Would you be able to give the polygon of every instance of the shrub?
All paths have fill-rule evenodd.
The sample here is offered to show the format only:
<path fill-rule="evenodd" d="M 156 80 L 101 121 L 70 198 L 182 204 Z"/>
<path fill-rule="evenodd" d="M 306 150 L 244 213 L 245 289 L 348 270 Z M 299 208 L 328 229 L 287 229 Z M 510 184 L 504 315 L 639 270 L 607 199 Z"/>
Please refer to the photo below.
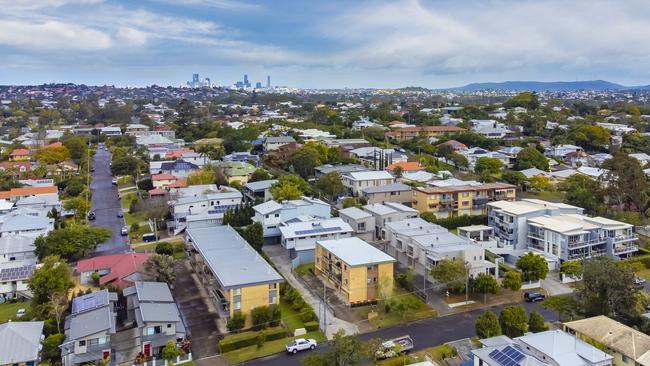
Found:
<path fill-rule="evenodd" d="M 309 321 L 304 323 L 304 327 L 308 333 L 309 332 L 320 330 L 319 329 L 319 323 L 316 321 Z"/>
<path fill-rule="evenodd" d="M 252 326 L 253 329 L 258 330 L 266 328 L 271 319 L 270 314 L 269 307 L 265 306 L 261 306 L 255 308 L 251 310 Z"/>
<path fill-rule="evenodd" d="M 228 330 L 232 331 L 241 329 L 245 326 L 246 316 L 239 311 L 236 311 L 233 315 L 228 321 L 226 325 L 228 329 Z"/>
<path fill-rule="evenodd" d="M 260 349 L 262 347 L 266 340 L 265 332 L 264 331 L 260 331 L 257 336 L 256 343 L 258 349 Z"/>
<path fill-rule="evenodd" d="M 98 272 L 93 272 L 91 275 L 91 277 L 92 281 L 95 286 L 99 286 L 100 278 L 100 276 Z"/>
<path fill-rule="evenodd" d="M 240 334 L 229 336 L 219 341 L 219 349 L 221 353 L 224 353 L 245 347 L 256 345 L 258 341 L 259 333 L 261 332 L 246 332 Z M 264 335 L 265 341 L 269 341 L 281 339 L 286 337 L 286 332 L 280 326 L 275 328 L 269 328 L 264 331 Z"/>
<path fill-rule="evenodd" d="M 441 226 L 447 229 L 453 229 L 464 226 L 475 225 L 483 224 L 484 226 L 487 222 L 487 216 L 482 215 L 472 216 L 465 215 L 461 216 L 458 216 L 438 219 L 427 216 L 423 216 L 424 219 L 433 223 Z"/>
<path fill-rule="evenodd" d="M 158 254 L 167 255 L 173 255 L 174 251 L 174 248 L 172 244 L 168 242 L 162 242 L 158 244 L 157 244 L 155 248 L 155 252 Z"/>
<path fill-rule="evenodd" d="M 303 308 L 303 312 L 300 317 L 301 321 L 305 323 L 317 320 L 317 317 L 315 313 L 311 307 L 307 305 Z"/>

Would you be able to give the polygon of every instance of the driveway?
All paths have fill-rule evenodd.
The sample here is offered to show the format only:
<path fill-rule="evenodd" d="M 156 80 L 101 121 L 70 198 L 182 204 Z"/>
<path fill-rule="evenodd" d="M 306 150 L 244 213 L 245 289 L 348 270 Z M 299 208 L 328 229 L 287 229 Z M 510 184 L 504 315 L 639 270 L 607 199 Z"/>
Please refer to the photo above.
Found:
<path fill-rule="evenodd" d="M 95 171 L 92 175 L 91 191 L 92 193 L 92 209 L 95 213 L 96 219 L 90 222 L 92 226 L 108 228 L 112 233 L 112 237 L 107 241 L 97 246 L 95 251 L 95 255 L 103 255 L 121 253 L 130 251 L 130 247 L 126 236 L 120 236 L 121 228 L 125 225 L 124 218 L 118 218 L 117 215 L 121 210 L 121 206 L 118 197 L 117 186 L 111 184 L 113 177 L 110 172 L 110 167 L 111 155 L 107 150 L 97 149 L 94 159 L 94 166 Z"/>
<path fill-rule="evenodd" d="M 546 291 L 549 296 L 563 295 L 572 293 L 573 289 L 559 280 L 559 274 L 556 270 L 548 273 L 547 278 L 541 281 L 541 287 Z"/>

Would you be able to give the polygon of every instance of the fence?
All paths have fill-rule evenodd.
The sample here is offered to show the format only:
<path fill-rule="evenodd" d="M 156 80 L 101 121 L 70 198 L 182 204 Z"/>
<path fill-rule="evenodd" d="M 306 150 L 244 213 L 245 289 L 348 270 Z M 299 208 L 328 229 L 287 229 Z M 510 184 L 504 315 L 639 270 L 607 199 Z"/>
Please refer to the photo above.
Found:
<path fill-rule="evenodd" d="M 192 361 L 192 353 L 190 352 L 183 356 L 178 356 L 175 361 L 173 361 L 171 365 L 167 360 L 163 359 L 157 359 L 154 356 L 152 359 L 141 364 L 135 364 L 132 366 L 168 366 L 181 364 L 186 363 Z"/>

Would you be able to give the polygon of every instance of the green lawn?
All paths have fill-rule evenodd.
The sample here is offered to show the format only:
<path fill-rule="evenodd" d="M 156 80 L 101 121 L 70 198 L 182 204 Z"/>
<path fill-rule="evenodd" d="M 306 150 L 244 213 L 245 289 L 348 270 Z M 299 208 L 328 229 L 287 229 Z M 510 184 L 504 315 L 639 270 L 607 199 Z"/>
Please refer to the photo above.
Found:
<path fill-rule="evenodd" d="M 325 341 L 326 337 L 319 331 L 314 332 L 310 332 L 305 335 L 298 337 L 289 337 L 282 339 L 265 342 L 263 346 L 258 349 L 256 345 L 251 346 L 225 353 L 224 356 L 233 364 L 239 364 L 254 359 L 285 351 L 285 344 L 296 338 L 311 338 L 319 342 Z"/>
<path fill-rule="evenodd" d="M 538 192 L 530 191 L 525 192 L 520 192 L 520 198 L 532 198 L 549 201 L 554 202 L 563 202 L 565 195 L 565 193 L 561 191 L 542 191 Z"/>
<path fill-rule="evenodd" d="M 373 311 L 377 313 L 377 317 L 369 320 L 371 324 L 378 328 L 389 327 L 414 321 L 433 317 L 437 316 L 437 312 L 425 303 L 419 297 L 400 288 L 395 286 L 393 293 L 393 298 L 397 297 L 406 303 L 413 304 L 414 308 L 410 309 L 402 314 L 395 312 L 390 312 L 386 313 L 384 307 L 380 305 L 372 305 L 354 308 L 355 313 L 356 312 L 366 320 L 369 313 Z"/>
<path fill-rule="evenodd" d="M 126 193 L 128 194 L 123 194 L 120 201 L 122 209 L 127 210 L 127 211 L 130 209 L 132 202 L 137 201 L 137 195 L 134 193 Z"/>
<path fill-rule="evenodd" d="M 298 276 L 303 277 L 303 276 L 307 275 L 310 269 L 313 270 L 314 268 L 314 263 L 304 263 L 306 264 L 302 264 L 295 268 L 295 272 Z"/>
<path fill-rule="evenodd" d="M 133 213 L 125 212 L 125 215 L 124 213 L 126 224 L 130 227 L 133 223 L 137 223 L 141 225 L 146 224 L 148 219 L 147 214 L 146 212 L 141 212 Z"/>
<path fill-rule="evenodd" d="M 290 305 L 280 301 L 279 307 L 282 315 L 282 321 L 286 326 L 292 333 L 295 329 L 304 328 L 304 323 L 301 321 L 299 313 L 293 310 Z"/>
<path fill-rule="evenodd" d="M 10 320 L 15 318 L 16 312 L 18 309 L 25 308 L 26 310 L 30 307 L 28 302 L 18 302 L 16 303 L 8 303 L 0 304 L 0 323 L 4 323 Z"/>
<path fill-rule="evenodd" d="M 175 241 L 170 243 L 174 248 L 173 258 L 177 260 L 186 258 L 186 254 L 184 250 L 184 241 Z M 136 252 L 154 252 L 156 247 L 160 242 L 154 242 L 148 244 L 137 246 L 132 249 Z"/>

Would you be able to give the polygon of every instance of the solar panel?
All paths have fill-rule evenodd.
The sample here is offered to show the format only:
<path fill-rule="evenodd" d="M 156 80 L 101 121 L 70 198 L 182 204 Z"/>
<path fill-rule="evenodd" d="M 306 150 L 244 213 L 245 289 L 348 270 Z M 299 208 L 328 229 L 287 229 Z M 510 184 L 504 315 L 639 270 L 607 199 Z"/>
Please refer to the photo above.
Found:
<path fill-rule="evenodd" d="M 99 292 L 89 294 L 74 298 L 73 301 L 73 307 L 72 312 L 77 313 L 97 308 L 102 306 L 106 304 L 103 295 Z"/>
<path fill-rule="evenodd" d="M 337 226 L 337 227 L 320 228 L 316 228 L 307 230 L 299 230 L 294 233 L 297 235 L 301 235 L 314 234 L 341 230 L 341 228 Z"/>
<path fill-rule="evenodd" d="M 24 266 L 11 268 L 7 268 L 0 270 L 0 280 L 5 281 L 10 281 L 22 279 L 27 279 L 33 272 L 35 268 L 35 265 L 28 265 Z"/>
<path fill-rule="evenodd" d="M 519 362 L 526 357 L 518 350 L 510 346 L 507 346 L 504 350 L 508 356 L 514 360 L 515 362 Z"/>
<path fill-rule="evenodd" d="M 506 346 L 503 350 L 496 349 L 490 352 L 489 356 L 496 361 L 499 365 L 504 366 L 520 366 L 519 362 L 526 357 L 522 353 L 511 346 Z"/>

